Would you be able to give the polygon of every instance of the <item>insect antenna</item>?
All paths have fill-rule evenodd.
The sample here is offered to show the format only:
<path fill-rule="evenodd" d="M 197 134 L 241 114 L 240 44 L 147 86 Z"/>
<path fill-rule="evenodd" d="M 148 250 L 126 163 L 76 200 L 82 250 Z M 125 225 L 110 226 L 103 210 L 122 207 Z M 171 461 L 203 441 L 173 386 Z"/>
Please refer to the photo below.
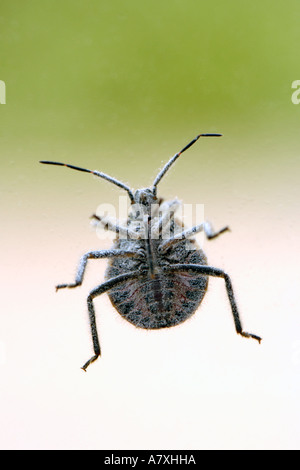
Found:
<path fill-rule="evenodd" d="M 155 179 L 153 184 L 153 188 L 152 190 L 155 196 L 156 194 L 157 186 L 158 184 L 169 169 L 181 154 L 191 147 L 200 137 L 219 137 L 223 135 L 221 134 L 200 134 L 196 137 L 187 145 L 179 152 L 174 155 L 166 164 L 159 173 Z"/>
<path fill-rule="evenodd" d="M 87 169 L 86 169 L 72 165 L 58 162 L 48 161 L 40 161 L 40 163 L 61 166 L 65 166 L 65 167 L 84 172 L 90 173 L 98 177 L 102 178 L 106 180 L 127 191 L 127 192 L 132 203 L 134 203 L 134 196 L 131 190 L 128 186 L 116 179 L 104 173 L 98 171 L 94 171 Z"/>

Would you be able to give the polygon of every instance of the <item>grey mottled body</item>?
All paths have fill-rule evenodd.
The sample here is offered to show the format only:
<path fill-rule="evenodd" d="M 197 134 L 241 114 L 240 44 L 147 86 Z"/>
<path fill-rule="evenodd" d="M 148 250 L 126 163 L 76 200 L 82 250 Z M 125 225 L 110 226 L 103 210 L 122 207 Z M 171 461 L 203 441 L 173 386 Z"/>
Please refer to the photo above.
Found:
<path fill-rule="evenodd" d="M 243 331 L 230 277 L 222 270 L 207 265 L 205 254 L 197 245 L 193 237 L 202 230 L 208 239 L 213 239 L 229 229 L 227 227 L 215 232 L 209 223 L 205 222 L 186 230 L 180 222 L 173 217 L 178 205 L 178 200 L 163 203 L 157 197 L 157 185 L 176 160 L 201 137 L 217 137 L 221 134 L 200 134 L 171 158 L 158 174 L 151 188 L 139 189 L 134 193 L 127 185 L 101 172 L 86 169 L 58 162 L 43 161 L 40 163 L 62 166 L 89 173 L 106 180 L 127 191 L 132 207 L 126 226 L 122 226 L 119 222 L 93 215 L 97 223 L 104 226 L 118 235 L 111 250 L 90 251 L 81 257 L 74 283 L 57 285 L 56 289 L 65 288 L 74 288 L 81 285 L 87 264 L 89 259 L 109 259 L 104 282 L 90 292 L 87 301 L 94 351 L 94 355 L 82 366 L 83 371 L 100 356 L 101 352 L 96 323 L 93 299 L 107 291 L 113 305 L 124 318 L 137 327 L 148 329 L 157 329 L 174 326 L 184 321 L 194 313 L 200 304 L 206 292 L 209 277 L 223 277 L 237 333 L 244 337 L 262 341 L 259 336 Z"/>
<path fill-rule="evenodd" d="M 174 326 L 186 320 L 196 311 L 204 296 L 207 288 L 208 280 L 207 276 L 197 273 L 178 272 L 178 273 L 167 272 L 167 267 L 176 264 L 193 264 L 206 265 L 207 261 L 203 251 L 197 246 L 195 241 L 187 240 L 178 241 L 174 247 L 165 253 L 160 253 L 159 248 L 165 240 L 161 238 L 157 240 L 150 240 L 151 246 L 151 252 L 153 259 L 154 273 L 150 274 L 146 246 L 149 240 L 117 240 L 113 246 L 113 250 L 132 250 L 141 253 L 139 258 L 111 258 L 105 276 L 107 280 L 115 277 L 125 272 L 131 272 L 139 270 L 141 274 L 137 279 L 131 279 L 116 287 L 111 289 L 108 293 L 110 300 L 119 313 L 128 321 L 138 327 L 148 329 L 156 329 Z M 175 225 L 176 232 L 180 232 L 182 227 Z"/>

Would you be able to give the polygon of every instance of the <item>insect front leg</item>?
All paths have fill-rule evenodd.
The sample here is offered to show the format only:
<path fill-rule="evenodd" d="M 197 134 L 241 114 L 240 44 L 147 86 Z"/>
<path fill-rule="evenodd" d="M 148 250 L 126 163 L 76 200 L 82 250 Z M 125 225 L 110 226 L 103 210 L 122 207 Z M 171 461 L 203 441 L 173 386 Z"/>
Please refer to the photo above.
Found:
<path fill-rule="evenodd" d="M 83 255 L 80 259 L 79 265 L 77 271 L 76 277 L 74 283 L 66 284 L 61 284 L 56 286 L 56 290 L 63 288 L 74 288 L 81 285 L 83 280 L 84 275 L 88 260 L 91 259 L 112 258 L 113 257 L 127 257 L 125 256 L 132 257 L 137 256 L 136 252 L 121 250 L 102 250 L 100 251 L 91 251 Z"/>
<path fill-rule="evenodd" d="M 134 231 L 127 227 L 120 225 L 117 223 L 112 221 L 110 218 L 97 216 L 96 214 L 92 214 L 91 218 L 98 222 L 102 227 L 119 235 L 120 238 L 127 239 L 136 239 L 140 238 L 140 234 Z"/>
<path fill-rule="evenodd" d="M 256 340 L 260 343 L 262 339 L 258 336 L 244 331 L 243 330 L 237 306 L 230 278 L 228 274 L 221 270 L 210 266 L 189 264 L 179 264 L 175 265 L 171 265 L 164 269 L 169 271 L 180 272 L 193 272 L 205 275 L 217 277 L 221 277 L 224 279 L 228 297 L 230 304 L 237 333 L 244 337 L 248 338 L 252 338 Z"/>
<path fill-rule="evenodd" d="M 94 352 L 95 354 L 86 362 L 82 368 L 85 372 L 89 365 L 95 361 L 101 355 L 101 351 L 99 339 L 97 329 L 95 315 L 95 311 L 93 303 L 93 299 L 98 296 L 116 286 L 131 279 L 135 279 L 140 275 L 140 271 L 137 270 L 130 273 L 127 273 L 108 280 L 91 291 L 87 299 L 88 308 L 91 331 L 93 343 Z"/>
<path fill-rule="evenodd" d="M 180 206 L 180 202 L 176 199 L 175 200 L 167 201 L 162 204 L 158 209 L 159 213 L 158 221 L 152 225 L 151 230 L 151 238 L 155 239 L 159 237 L 165 227 L 170 228 L 171 221 L 174 219 L 174 215 L 176 211 Z M 151 216 L 153 217 L 152 211 Z"/>
<path fill-rule="evenodd" d="M 206 236 L 209 240 L 217 237 L 223 233 L 227 231 L 230 231 L 230 228 L 227 226 L 223 227 L 223 228 L 217 231 L 215 231 L 210 223 L 210 222 L 205 221 L 203 225 L 204 226 L 203 228 Z"/>

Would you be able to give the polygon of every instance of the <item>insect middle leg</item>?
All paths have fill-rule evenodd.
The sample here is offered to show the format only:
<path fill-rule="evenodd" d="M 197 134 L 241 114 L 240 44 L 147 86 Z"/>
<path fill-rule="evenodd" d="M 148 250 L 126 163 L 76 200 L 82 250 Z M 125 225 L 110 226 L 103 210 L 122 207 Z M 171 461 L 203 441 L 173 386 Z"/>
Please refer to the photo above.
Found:
<path fill-rule="evenodd" d="M 214 231 L 211 224 L 208 222 L 204 222 L 191 228 L 181 232 L 166 240 L 162 242 L 159 248 L 160 251 L 163 252 L 167 251 L 172 245 L 177 243 L 182 240 L 190 238 L 203 230 L 208 240 L 214 239 L 223 233 L 230 230 L 228 226 L 224 227 L 218 231 Z"/>
<path fill-rule="evenodd" d="M 91 291 L 87 299 L 88 308 L 93 344 L 94 352 L 95 354 L 86 362 L 82 368 L 85 371 L 90 364 L 97 360 L 101 353 L 101 350 L 98 335 L 95 316 L 95 312 L 93 303 L 93 299 L 98 296 L 116 286 L 131 279 L 136 279 L 141 273 L 137 270 L 132 272 L 124 274 L 108 280 L 97 287 Z"/>
<path fill-rule="evenodd" d="M 233 290 L 231 281 L 229 275 L 220 269 L 214 267 L 201 265 L 191 264 L 179 264 L 175 265 L 170 265 L 164 269 L 175 272 L 193 272 L 201 274 L 206 275 L 217 277 L 222 277 L 225 282 L 227 293 L 231 308 L 235 325 L 236 332 L 242 336 L 248 338 L 252 338 L 256 340 L 260 343 L 262 339 L 258 336 L 251 333 L 246 332 L 243 330 L 237 306 Z"/>
<path fill-rule="evenodd" d="M 74 288 L 81 285 L 83 280 L 84 275 L 88 260 L 91 259 L 112 258 L 117 257 L 133 257 L 138 256 L 136 252 L 126 250 L 115 250 L 114 249 L 110 250 L 91 251 L 83 255 L 80 259 L 79 265 L 77 271 L 76 277 L 74 283 L 66 284 L 61 284 L 56 286 L 56 290 L 63 288 Z"/>

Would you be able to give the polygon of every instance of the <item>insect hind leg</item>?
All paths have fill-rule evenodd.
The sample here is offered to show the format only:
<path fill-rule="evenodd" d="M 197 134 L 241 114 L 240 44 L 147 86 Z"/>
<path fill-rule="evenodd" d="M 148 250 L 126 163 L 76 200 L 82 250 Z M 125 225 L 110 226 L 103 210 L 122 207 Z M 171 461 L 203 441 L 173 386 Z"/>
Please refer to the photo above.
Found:
<path fill-rule="evenodd" d="M 95 311 L 93 303 L 93 299 L 98 296 L 114 287 L 127 281 L 131 279 L 136 279 L 140 274 L 139 270 L 120 275 L 105 282 L 100 285 L 91 291 L 87 299 L 88 308 L 90 324 L 93 344 L 94 354 L 82 367 L 83 370 L 86 371 L 90 364 L 96 361 L 101 354 L 101 350 L 100 345 L 96 324 Z"/>
<path fill-rule="evenodd" d="M 171 265 L 165 268 L 165 270 L 173 272 L 193 272 L 209 276 L 220 277 L 224 279 L 228 297 L 230 304 L 236 330 L 237 333 L 242 336 L 247 338 L 251 338 L 256 340 L 260 343 L 262 340 L 262 338 L 254 334 L 246 332 L 243 330 L 241 321 L 233 290 L 231 281 L 229 275 L 220 269 L 214 267 L 194 264 L 179 264 L 175 265 Z"/>

